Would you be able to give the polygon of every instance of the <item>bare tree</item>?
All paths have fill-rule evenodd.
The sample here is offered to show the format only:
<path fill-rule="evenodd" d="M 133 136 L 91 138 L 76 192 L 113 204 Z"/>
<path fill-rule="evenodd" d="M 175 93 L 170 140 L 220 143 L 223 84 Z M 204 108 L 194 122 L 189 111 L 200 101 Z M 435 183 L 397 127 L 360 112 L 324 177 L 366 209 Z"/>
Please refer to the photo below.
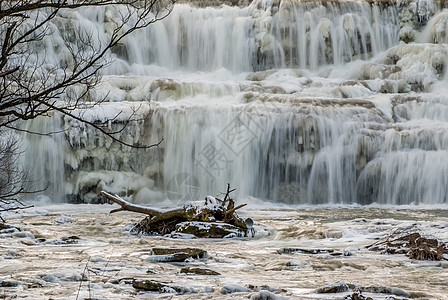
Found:
<path fill-rule="evenodd" d="M 0 141 L 0 203 L 10 203 L 17 200 L 17 196 L 26 191 L 19 185 L 24 178 L 23 172 L 17 162 L 18 141 L 14 138 L 5 136 L 7 131 L 20 131 L 20 121 L 29 120 L 41 116 L 50 116 L 56 112 L 91 126 L 109 137 L 116 142 L 135 148 L 149 148 L 159 144 L 145 145 L 129 144 L 117 138 L 117 134 L 126 126 L 127 122 L 123 122 L 122 128 L 115 132 L 107 126 L 111 119 L 99 122 L 84 118 L 78 110 L 91 108 L 103 101 L 90 96 L 101 77 L 101 72 L 110 62 L 110 52 L 120 45 L 126 37 L 134 32 L 166 17 L 172 9 L 175 0 L 0 0 L 0 130 L 3 137 Z M 53 33 L 58 19 L 62 13 L 87 7 L 104 7 L 107 12 L 113 26 L 107 33 L 107 38 L 99 40 L 94 36 L 95 32 L 84 31 L 76 23 L 72 24 L 71 36 L 64 39 L 64 58 L 56 61 L 43 50 L 45 42 Z"/>

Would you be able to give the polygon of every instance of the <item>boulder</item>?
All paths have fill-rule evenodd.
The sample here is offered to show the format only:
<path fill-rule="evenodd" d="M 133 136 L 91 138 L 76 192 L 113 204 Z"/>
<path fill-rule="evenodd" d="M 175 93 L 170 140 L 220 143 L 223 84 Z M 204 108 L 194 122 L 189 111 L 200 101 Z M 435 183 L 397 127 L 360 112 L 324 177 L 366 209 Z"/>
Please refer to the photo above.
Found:
<path fill-rule="evenodd" d="M 192 234 L 197 237 L 204 238 L 220 238 L 229 237 L 242 236 L 245 234 L 243 230 L 236 226 L 227 223 L 217 222 L 191 222 L 187 221 L 176 224 L 176 231 L 181 233 Z"/>

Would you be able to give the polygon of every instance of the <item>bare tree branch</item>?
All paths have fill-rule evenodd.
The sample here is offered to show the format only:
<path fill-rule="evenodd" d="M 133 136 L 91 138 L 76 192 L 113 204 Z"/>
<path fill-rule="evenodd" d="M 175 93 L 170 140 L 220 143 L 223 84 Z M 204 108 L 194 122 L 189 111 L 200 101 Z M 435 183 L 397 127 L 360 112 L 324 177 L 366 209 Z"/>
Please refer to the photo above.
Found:
<path fill-rule="evenodd" d="M 101 80 L 101 73 L 111 62 L 111 51 L 132 33 L 167 17 L 173 8 L 174 0 L 16 0 L 6 1 L 0 0 L 0 133 L 8 131 L 34 133 L 34 130 L 22 129 L 17 122 L 35 119 L 41 116 L 50 116 L 60 114 L 89 126 L 107 136 L 117 143 L 134 148 L 149 148 L 158 146 L 163 140 L 150 145 L 128 143 L 120 139 L 119 135 L 129 123 L 136 120 L 136 110 L 123 120 L 120 113 L 100 121 L 84 118 L 80 111 L 91 108 L 104 102 L 107 98 L 95 99 L 91 95 Z M 57 29 L 55 24 L 63 19 L 65 12 L 87 7 L 103 7 L 114 14 L 114 27 L 99 43 L 93 33 L 82 29 L 74 20 L 66 26 L 73 26 L 73 36 L 63 40 L 60 46 L 65 50 L 63 58 L 53 62 L 54 58 L 45 51 L 44 43 Z M 25 175 L 16 158 L 18 150 L 16 140 L 0 138 L 0 210 L 10 210 L 1 204 L 15 202 L 19 206 L 25 206 L 17 200 L 19 195 L 29 192 L 24 187 Z M 107 125 L 118 120 L 121 127 L 114 129 Z M 40 135 L 52 134 L 56 132 L 40 133 Z"/>

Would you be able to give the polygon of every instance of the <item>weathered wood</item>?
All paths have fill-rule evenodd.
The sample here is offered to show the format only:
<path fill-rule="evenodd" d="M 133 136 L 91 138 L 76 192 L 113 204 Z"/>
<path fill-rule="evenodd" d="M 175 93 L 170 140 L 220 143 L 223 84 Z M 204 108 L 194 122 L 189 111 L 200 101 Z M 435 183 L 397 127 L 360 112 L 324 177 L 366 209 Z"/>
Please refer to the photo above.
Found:
<path fill-rule="evenodd" d="M 156 209 L 133 204 L 123 199 L 116 194 L 112 194 L 102 191 L 101 194 L 121 206 L 111 211 L 111 213 L 122 211 L 131 211 L 148 215 L 148 217 L 136 224 L 132 231 L 137 232 L 141 232 L 149 234 L 166 234 L 179 229 L 177 225 L 184 222 L 202 222 L 206 223 L 221 222 L 230 226 L 234 226 L 246 234 L 247 230 L 252 228 L 253 221 L 249 219 L 244 220 L 238 216 L 235 211 L 247 205 L 245 204 L 235 206 L 234 200 L 230 197 L 230 193 L 235 190 L 230 189 L 230 184 L 228 184 L 224 200 L 210 196 L 205 197 L 205 203 L 196 202 L 185 204 L 184 206 L 166 210 Z"/>
<path fill-rule="evenodd" d="M 229 215 L 234 213 L 237 210 L 247 205 L 248 204 L 242 204 L 238 206 L 226 211 L 225 214 L 225 215 Z"/>
<path fill-rule="evenodd" d="M 112 213 L 125 210 L 130 211 L 146 214 L 154 217 L 159 215 L 164 214 L 164 212 L 146 207 L 141 206 L 132 204 L 132 203 L 126 201 L 117 195 L 113 195 L 108 193 L 104 191 L 101 191 L 101 194 L 121 206 L 120 208 L 112 210 L 110 213 Z"/>
<path fill-rule="evenodd" d="M 108 193 L 104 191 L 101 191 L 101 195 L 105 196 L 114 202 L 120 205 L 122 207 L 112 210 L 110 213 L 121 211 L 131 211 L 146 214 L 152 217 L 156 217 L 160 220 L 164 220 L 169 219 L 175 217 L 183 217 L 185 214 L 184 208 L 177 208 L 169 210 L 162 210 L 136 205 L 129 202 L 123 199 L 117 195 L 113 195 Z"/>

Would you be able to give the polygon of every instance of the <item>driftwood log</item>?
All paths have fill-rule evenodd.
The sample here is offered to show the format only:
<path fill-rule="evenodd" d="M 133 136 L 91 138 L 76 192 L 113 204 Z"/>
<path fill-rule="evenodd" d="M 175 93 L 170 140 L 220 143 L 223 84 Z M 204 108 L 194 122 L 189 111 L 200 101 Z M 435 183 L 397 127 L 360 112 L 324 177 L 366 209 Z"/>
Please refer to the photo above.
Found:
<path fill-rule="evenodd" d="M 111 213 L 122 211 L 131 211 L 148 215 L 149 216 L 134 226 L 133 231 L 151 234 L 165 234 L 173 232 L 178 228 L 185 228 L 185 222 L 194 222 L 212 224 L 214 225 L 222 223 L 234 227 L 245 235 L 252 230 L 253 221 L 249 218 L 245 219 L 240 218 L 236 213 L 237 210 L 245 206 L 246 204 L 235 206 L 234 200 L 230 197 L 230 193 L 234 191 L 230 189 L 230 185 L 228 184 L 226 193 L 224 199 L 220 199 L 212 196 L 206 196 L 204 202 L 194 202 L 186 204 L 181 207 L 166 210 L 151 208 L 133 204 L 123 199 L 115 194 L 113 195 L 104 191 L 101 194 L 116 203 L 120 205 L 120 207 L 111 211 Z M 219 237 L 214 234 L 208 235 L 206 233 L 204 237 Z"/>

